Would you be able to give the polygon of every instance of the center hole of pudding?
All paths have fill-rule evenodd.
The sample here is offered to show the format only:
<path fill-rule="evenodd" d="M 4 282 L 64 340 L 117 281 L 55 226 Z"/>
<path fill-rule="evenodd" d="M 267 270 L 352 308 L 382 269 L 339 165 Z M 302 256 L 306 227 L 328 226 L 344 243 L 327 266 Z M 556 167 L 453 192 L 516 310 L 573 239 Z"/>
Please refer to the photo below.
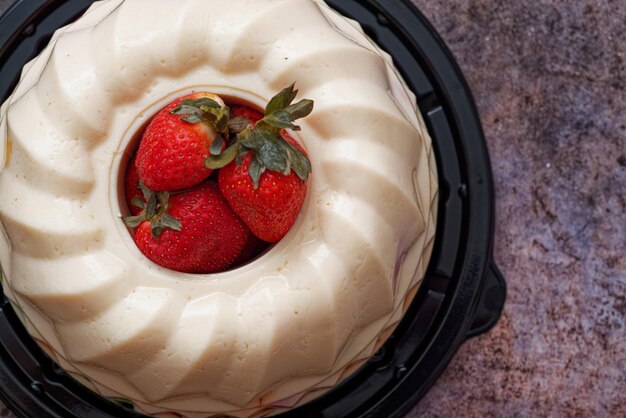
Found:
<path fill-rule="evenodd" d="M 306 182 L 297 177 L 293 167 L 281 170 L 280 154 L 273 160 L 273 153 L 285 153 L 287 162 L 307 153 L 287 129 L 275 127 L 281 123 L 268 124 L 264 109 L 239 98 L 202 92 L 195 92 L 176 99 L 160 110 L 135 132 L 125 152 L 126 161 L 121 164 L 119 184 L 123 194 L 120 204 L 124 222 L 140 251 L 153 262 L 165 268 L 181 272 L 202 274 L 223 272 L 240 267 L 259 257 L 284 236 L 295 220 L 306 194 Z M 277 207 L 288 206 L 288 211 L 273 210 Z M 269 152 L 259 151 L 264 147 L 271 148 Z"/>

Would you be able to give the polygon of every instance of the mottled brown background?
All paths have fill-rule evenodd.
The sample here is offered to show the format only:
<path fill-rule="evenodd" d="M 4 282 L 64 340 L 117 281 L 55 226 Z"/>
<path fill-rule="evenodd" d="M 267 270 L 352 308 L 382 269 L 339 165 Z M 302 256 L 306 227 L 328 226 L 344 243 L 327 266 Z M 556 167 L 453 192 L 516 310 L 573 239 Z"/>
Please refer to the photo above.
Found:
<path fill-rule="evenodd" d="M 492 161 L 497 194 L 496 261 L 508 281 L 509 295 L 502 319 L 490 333 L 465 343 L 427 397 L 416 407 L 409 417 L 626 417 L 626 0 L 545 0 L 523 1 L 485 0 L 412 0 L 434 25 L 456 57 L 472 89 L 482 119 Z M 13 0 L 0 0 L 0 11 L 4 11 Z M 0 404 L 0 418 L 13 416 Z"/>

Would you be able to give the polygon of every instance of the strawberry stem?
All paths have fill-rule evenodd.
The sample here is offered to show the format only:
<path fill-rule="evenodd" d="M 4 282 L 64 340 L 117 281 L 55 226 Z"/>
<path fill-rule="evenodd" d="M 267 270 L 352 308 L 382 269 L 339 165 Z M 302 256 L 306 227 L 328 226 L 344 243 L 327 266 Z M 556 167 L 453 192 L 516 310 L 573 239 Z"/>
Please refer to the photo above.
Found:
<path fill-rule="evenodd" d="M 230 109 L 226 106 L 222 106 L 215 100 L 205 97 L 194 100 L 190 99 L 184 100 L 169 113 L 185 116 L 181 120 L 191 123 L 207 123 L 219 134 L 210 147 L 210 155 L 205 161 L 205 166 L 210 169 L 219 169 L 234 161 L 240 166 L 243 156 L 250 151 L 254 152 L 253 162 L 248 171 L 256 189 L 262 174 L 267 169 L 289 175 L 292 169 L 302 181 L 306 181 L 311 171 L 311 164 L 306 154 L 283 138 L 280 134 L 283 129 L 300 130 L 300 126 L 293 123 L 298 119 L 308 116 L 313 111 L 314 101 L 306 99 L 293 103 L 298 93 L 294 83 L 270 99 L 264 111 L 264 117 L 254 124 L 245 117 L 230 118 Z M 231 138 L 231 145 L 223 150 L 224 139 L 222 133 Z M 152 208 L 148 202 L 147 214 L 151 213 Z"/>
<path fill-rule="evenodd" d="M 167 228 L 180 231 L 182 227 L 181 222 L 166 212 L 169 206 L 169 192 L 156 192 L 150 189 L 139 180 L 136 187 L 141 189 L 145 200 L 141 200 L 137 195 L 131 202 L 132 204 L 143 209 L 138 215 L 134 216 L 123 217 L 122 219 L 126 226 L 130 228 L 135 228 L 145 221 L 149 221 L 151 226 L 151 232 L 154 238 L 158 238 L 163 231 Z"/>
<path fill-rule="evenodd" d="M 218 135 L 224 133 L 228 130 L 228 125 L 230 118 L 230 109 L 226 106 L 222 106 L 216 101 L 207 97 L 203 97 L 198 99 L 190 99 L 182 100 L 178 106 L 170 111 L 170 114 L 185 115 L 180 119 L 186 122 L 194 124 L 199 123 L 205 123 L 211 127 Z"/>
<path fill-rule="evenodd" d="M 300 127 L 294 123 L 298 119 L 308 116 L 312 111 L 315 103 L 311 100 L 305 99 L 292 104 L 298 92 L 294 84 L 284 89 L 271 99 L 265 109 L 265 116 L 253 125 L 249 120 L 243 117 L 235 117 L 228 122 L 228 128 L 235 137 L 231 139 L 232 144 L 218 155 L 213 153 L 205 160 L 205 167 L 212 169 L 220 169 L 235 160 L 237 164 L 241 165 L 242 158 L 251 150 L 255 153 L 248 171 L 256 190 L 260 177 L 266 170 L 276 171 L 288 176 L 292 169 L 302 181 L 306 181 L 311 171 L 311 164 L 306 154 L 283 138 L 280 134 L 283 129 L 291 129 L 298 132 Z"/>

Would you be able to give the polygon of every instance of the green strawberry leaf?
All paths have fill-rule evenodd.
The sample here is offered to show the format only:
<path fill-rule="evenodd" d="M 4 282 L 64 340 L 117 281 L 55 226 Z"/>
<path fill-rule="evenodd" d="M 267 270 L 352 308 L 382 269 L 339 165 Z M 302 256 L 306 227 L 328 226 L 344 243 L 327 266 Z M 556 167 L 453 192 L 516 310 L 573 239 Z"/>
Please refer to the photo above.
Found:
<path fill-rule="evenodd" d="M 284 139 L 280 135 L 256 127 L 250 130 L 250 135 L 240 142 L 247 150 L 251 150 L 255 152 L 255 158 L 267 169 L 288 175 L 292 169 L 302 181 L 306 181 L 312 169 L 310 161 L 306 155 L 298 148 Z"/>
<path fill-rule="evenodd" d="M 241 116 L 237 116 L 229 120 L 228 124 L 228 128 L 231 133 L 238 134 L 248 127 L 251 123 L 249 119 L 246 118 Z"/>
<path fill-rule="evenodd" d="M 230 116 L 230 112 L 228 107 L 222 106 L 216 101 L 206 97 L 198 99 L 188 99 L 181 101 L 179 105 L 170 111 L 171 114 L 184 115 L 181 119 L 186 122 L 194 124 L 201 123 L 205 123 L 214 129 L 218 133 L 224 133 L 227 129 Z"/>
<path fill-rule="evenodd" d="M 284 146 L 278 135 L 260 129 L 256 130 L 264 139 L 264 141 L 258 149 L 254 149 L 256 158 L 259 162 L 270 170 L 283 173 L 283 174 L 288 175 L 290 171 L 289 156 L 288 150 Z"/>
<path fill-rule="evenodd" d="M 221 154 L 224 142 L 223 136 L 219 135 L 218 135 L 213 141 L 210 146 L 210 154 L 213 156 L 218 156 Z"/>
<path fill-rule="evenodd" d="M 252 127 L 254 128 L 248 129 L 238 136 L 238 142 L 243 146 L 250 150 L 256 150 L 260 148 L 265 140 L 263 136 L 262 132 L 268 132 L 258 128 Z"/>
<path fill-rule="evenodd" d="M 276 112 L 284 109 L 291 104 L 297 95 L 298 91 L 294 89 L 295 87 L 295 82 L 292 85 L 284 89 L 272 98 L 267 105 L 265 109 L 265 115 L 269 115 Z"/>
<path fill-rule="evenodd" d="M 218 109 L 222 107 L 218 102 L 213 99 L 207 97 L 203 97 L 198 99 L 186 99 L 180 102 L 179 106 L 172 110 L 170 113 L 177 114 L 183 114 L 179 113 L 181 108 L 187 107 L 200 109 L 206 112 L 206 109 L 210 109 L 213 108 Z"/>
<path fill-rule="evenodd" d="M 227 131 L 230 118 L 230 109 L 227 107 L 223 107 L 213 113 L 206 113 L 209 115 L 214 115 L 215 117 L 214 125 L 217 133 L 224 133 Z"/>
<path fill-rule="evenodd" d="M 195 99 L 195 102 L 191 105 L 195 105 L 203 109 L 203 110 L 207 108 L 221 109 L 223 107 L 216 100 L 206 97 L 201 97 L 203 98 Z"/>
<path fill-rule="evenodd" d="M 188 114 L 190 115 L 180 118 L 184 121 L 193 124 L 201 123 L 205 120 L 199 115 L 195 114 Z"/>
<path fill-rule="evenodd" d="M 223 167 L 227 165 L 234 160 L 238 152 L 239 144 L 235 143 L 227 148 L 218 155 L 212 155 L 207 158 L 204 163 L 205 167 L 211 169 L 218 169 Z"/>
<path fill-rule="evenodd" d="M 160 221 L 157 217 L 153 217 L 150 221 L 151 232 L 153 237 L 155 238 L 159 238 L 159 237 L 165 228 L 160 222 Z"/>
<path fill-rule="evenodd" d="M 138 226 L 146 219 L 144 214 L 140 214 L 135 216 L 130 216 L 122 218 L 125 225 L 129 227 L 130 228 L 134 228 Z"/>
<path fill-rule="evenodd" d="M 166 213 L 164 213 L 161 217 L 160 221 L 162 226 L 178 231 L 182 230 L 182 225 L 180 221 L 172 216 Z"/>
<path fill-rule="evenodd" d="M 157 203 L 157 198 L 155 193 L 153 193 L 148 200 L 145 212 L 146 219 L 150 219 L 154 217 L 156 214 L 158 202 Z"/>
<path fill-rule="evenodd" d="M 255 190 L 258 189 L 259 185 L 260 178 L 263 173 L 267 169 L 255 157 L 251 161 L 248 172 L 253 182 L 253 186 Z"/>
<path fill-rule="evenodd" d="M 139 180 L 138 180 L 137 184 L 137 188 L 141 190 L 143 195 L 146 202 L 150 200 L 150 198 L 154 193 L 153 191 L 146 186 Z"/>
<path fill-rule="evenodd" d="M 131 203 L 132 205 L 142 209 L 145 209 L 146 207 L 146 202 L 142 198 L 138 196 L 134 196 L 131 201 Z"/>
<path fill-rule="evenodd" d="M 299 148 L 287 141 L 286 141 L 281 137 L 287 147 L 288 147 L 290 156 L 291 167 L 297 175 L 302 181 L 306 181 L 308 177 L 312 170 L 311 163 L 308 157 Z"/>
<path fill-rule="evenodd" d="M 198 115 L 203 113 L 201 109 L 199 107 L 186 104 L 183 103 L 188 102 L 188 100 L 184 100 L 181 104 L 169 112 L 172 114 L 189 115 L 194 114 Z"/>
<path fill-rule="evenodd" d="M 314 106 L 314 102 L 308 99 L 304 99 L 299 102 L 288 106 L 284 110 L 291 115 L 291 120 L 296 120 L 308 116 L 313 110 Z"/>
<path fill-rule="evenodd" d="M 293 120 L 289 112 L 285 110 L 281 110 L 273 113 L 265 117 L 261 120 L 257 126 L 261 126 L 262 128 L 272 132 L 278 133 L 282 129 L 286 128 L 290 128 L 294 130 L 299 130 L 300 128 L 292 122 Z"/>
<path fill-rule="evenodd" d="M 157 198 L 160 209 L 161 209 L 159 213 L 161 213 L 168 209 L 169 203 L 169 196 L 170 196 L 168 192 L 158 192 L 157 194 Z"/>
<path fill-rule="evenodd" d="M 235 157 L 235 161 L 238 166 L 242 165 L 242 160 L 245 155 L 249 152 L 249 148 L 246 147 L 242 145 L 238 149 Z"/>

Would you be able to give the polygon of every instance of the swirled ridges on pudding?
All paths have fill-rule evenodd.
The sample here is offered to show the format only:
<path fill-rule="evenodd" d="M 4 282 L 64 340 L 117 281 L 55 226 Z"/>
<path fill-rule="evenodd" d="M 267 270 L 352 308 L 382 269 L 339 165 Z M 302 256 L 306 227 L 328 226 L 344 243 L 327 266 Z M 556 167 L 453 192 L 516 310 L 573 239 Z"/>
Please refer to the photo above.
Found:
<path fill-rule="evenodd" d="M 5 156 L 0 174 L 0 262 L 5 276 L 3 288 L 30 333 L 63 368 L 101 396 L 129 398 L 138 410 L 152 414 L 174 411 L 193 418 L 217 415 L 258 416 L 296 406 L 322 393 L 350 374 L 384 342 L 402 316 L 423 277 L 434 237 L 437 190 L 436 173 L 430 140 L 415 107 L 414 97 L 396 72 L 389 57 L 366 38 L 356 23 L 342 18 L 318 0 L 206 1 L 109 0 L 95 3 L 80 20 L 58 31 L 41 55 L 25 67 L 18 88 L 3 107 L 0 137 Z M 278 90 L 296 81 L 301 95 L 315 101 L 315 112 L 301 122 L 302 130 L 297 139 L 305 146 L 313 166 L 306 199 L 296 222 L 284 238 L 257 260 L 229 272 L 207 275 L 190 275 L 161 268 L 140 254 L 122 221 L 120 180 L 133 134 L 170 101 L 195 91 L 209 91 L 262 107 Z"/>

